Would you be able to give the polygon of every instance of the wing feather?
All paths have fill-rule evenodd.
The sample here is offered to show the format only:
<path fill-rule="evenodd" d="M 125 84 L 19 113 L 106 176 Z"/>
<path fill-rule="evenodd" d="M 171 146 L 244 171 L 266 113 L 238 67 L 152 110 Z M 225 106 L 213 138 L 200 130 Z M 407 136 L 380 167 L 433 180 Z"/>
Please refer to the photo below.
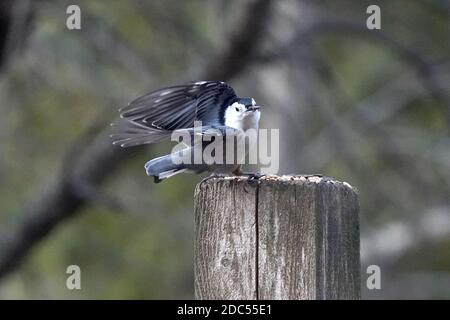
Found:
<path fill-rule="evenodd" d="M 199 81 L 190 83 L 162 88 L 149 93 L 130 102 L 128 106 L 120 109 L 121 117 L 126 120 L 126 126 L 124 131 L 113 135 L 116 144 L 127 146 L 158 142 L 170 136 L 171 132 L 181 129 L 192 128 L 196 120 L 201 121 L 204 126 L 214 126 L 223 125 L 221 117 L 224 108 L 237 97 L 231 86 L 224 82 L 216 81 Z"/>

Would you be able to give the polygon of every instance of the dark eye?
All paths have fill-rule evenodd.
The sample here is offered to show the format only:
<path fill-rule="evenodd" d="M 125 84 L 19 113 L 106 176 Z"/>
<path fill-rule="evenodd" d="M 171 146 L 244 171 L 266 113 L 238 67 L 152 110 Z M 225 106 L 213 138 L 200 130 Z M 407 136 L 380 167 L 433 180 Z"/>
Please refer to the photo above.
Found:
<path fill-rule="evenodd" d="M 237 107 L 235 107 L 235 109 L 238 113 L 239 112 L 239 108 Z"/>

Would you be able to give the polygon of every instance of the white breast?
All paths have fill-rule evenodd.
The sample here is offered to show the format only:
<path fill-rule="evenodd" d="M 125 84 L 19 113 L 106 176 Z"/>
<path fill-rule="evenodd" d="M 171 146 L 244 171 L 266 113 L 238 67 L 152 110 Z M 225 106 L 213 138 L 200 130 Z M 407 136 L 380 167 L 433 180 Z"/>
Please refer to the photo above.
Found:
<path fill-rule="evenodd" d="M 259 127 L 260 111 L 258 110 L 251 112 L 238 112 L 235 110 L 235 106 L 240 104 L 236 103 L 231 106 L 225 111 L 225 125 L 239 130 L 245 131 L 249 129 L 258 129 Z M 245 106 L 239 106 L 243 108 Z"/>

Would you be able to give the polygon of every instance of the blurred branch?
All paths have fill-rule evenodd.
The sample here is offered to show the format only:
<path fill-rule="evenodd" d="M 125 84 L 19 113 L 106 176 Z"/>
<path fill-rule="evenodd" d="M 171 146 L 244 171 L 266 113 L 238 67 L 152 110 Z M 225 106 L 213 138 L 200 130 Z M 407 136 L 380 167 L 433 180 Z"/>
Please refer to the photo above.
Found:
<path fill-rule="evenodd" d="M 385 150 L 379 154 L 385 158 L 383 162 L 395 164 L 396 170 L 404 179 L 409 181 L 411 192 L 415 191 L 417 197 L 423 196 L 429 199 L 433 196 L 434 187 L 434 181 L 441 180 L 441 184 L 445 184 L 445 179 L 439 176 L 434 177 L 433 181 L 429 181 L 426 177 L 422 175 L 423 170 L 418 166 L 417 161 L 413 161 L 405 154 L 400 153 L 397 151 L 402 150 L 402 146 L 394 140 L 388 132 L 378 125 L 374 125 L 374 121 L 370 116 L 372 113 L 367 114 L 367 111 L 377 110 L 385 106 L 390 108 L 390 117 L 399 112 L 406 104 L 402 103 L 393 104 L 389 104 L 385 99 L 364 112 L 361 107 L 353 108 L 349 111 L 351 117 L 347 118 L 335 112 L 333 108 L 322 104 L 318 104 L 322 113 L 326 118 L 325 122 L 329 124 L 330 135 L 334 138 L 333 146 L 337 148 L 337 152 L 341 151 L 352 169 L 358 171 L 362 177 L 371 168 L 361 168 L 365 162 L 352 155 L 355 151 L 351 143 L 353 137 L 362 136 L 369 131 L 371 140 L 366 138 L 366 143 L 372 142 L 374 150 Z M 351 104 L 350 98 L 344 94 L 345 91 L 340 88 L 337 80 L 334 76 L 330 67 L 323 59 L 315 58 L 317 72 L 321 77 L 322 81 L 327 84 L 328 88 L 326 91 L 331 92 L 333 102 L 340 105 L 347 106 Z M 420 87 L 415 90 L 410 90 L 408 94 L 404 94 L 403 99 L 407 99 L 412 100 L 420 91 Z M 408 79 L 404 78 L 401 84 L 404 85 L 408 83 Z M 398 90 L 395 90 L 394 95 L 398 102 Z M 355 116 L 354 111 L 359 111 Z"/>
<path fill-rule="evenodd" d="M 109 60 L 114 64 L 119 64 L 135 75 L 139 75 L 142 82 L 149 82 L 151 75 L 155 73 L 155 67 L 150 65 L 150 61 L 145 61 L 144 55 L 136 50 L 136 48 L 132 48 L 129 39 L 119 33 L 116 26 L 103 22 L 99 16 L 87 12 L 83 14 L 84 23 L 85 23 L 91 26 L 89 33 L 79 34 L 80 40 L 87 43 L 98 55 L 104 57 Z"/>
<path fill-rule="evenodd" d="M 388 265 L 393 265 L 400 261 L 405 254 L 424 245 L 431 245 L 445 239 L 450 239 L 450 211 L 448 207 L 432 209 L 416 218 L 408 221 L 403 220 L 389 223 L 376 231 L 370 233 L 361 239 L 361 258 L 363 262 L 367 264 Z"/>
<path fill-rule="evenodd" d="M 0 4 L 0 68 L 3 68 L 7 63 L 10 57 L 24 42 L 32 19 L 32 5 L 30 0 L 21 0 L 17 1 L 9 0 L 3 0 Z"/>
<path fill-rule="evenodd" d="M 428 61 L 417 51 L 402 44 L 382 31 L 376 31 L 368 30 L 363 24 L 341 20 L 319 20 L 307 28 L 299 30 L 297 34 L 288 42 L 282 45 L 276 49 L 262 54 L 257 57 L 258 62 L 270 62 L 289 57 L 295 51 L 294 49 L 305 44 L 317 40 L 319 35 L 338 35 L 348 37 L 348 35 L 359 36 L 378 42 L 384 45 L 397 55 L 401 61 L 410 66 L 416 73 L 423 86 L 434 100 L 445 108 L 447 126 L 450 131 L 450 105 L 447 104 L 449 100 L 446 94 L 445 85 L 438 82 L 434 74 L 437 69 L 444 61 Z"/>
<path fill-rule="evenodd" d="M 205 80 L 214 79 L 227 79 L 231 78 L 236 74 L 243 71 L 255 57 L 258 50 L 268 24 L 267 18 L 271 7 L 271 0 L 261 0 L 259 1 L 253 1 L 253 4 L 247 7 L 247 11 L 242 20 L 242 24 L 235 32 L 233 36 L 224 48 L 224 52 L 220 59 L 211 62 L 206 71 L 207 76 Z"/>
<path fill-rule="evenodd" d="M 33 247 L 53 230 L 62 222 L 80 213 L 81 208 L 91 203 L 92 198 L 86 195 L 85 189 L 90 193 L 97 188 L 119 167 L 124 164 L 131 151 L 112 146 L 107 131 L 99 132 L 92 140 L 92 134 L 98 132 L 98 128 L 93 127 L 87 133 L 64 158 L 63 171 L 59 180 L 33 203 L 23 210 L 20 215 L 21 219 L 15 228 L 6 236 L 1 239 L 0 252 L 0 277 L 3 277 L 17 268 Z M 228 80 L 240 74 L 252 60 L 252 55 L 258 47 L 264 36 L 264 31 L 270 17 L 270 0 L 258 0 L 250 3 L 239 27 L 229 41 L 223 54 L 214 59 L 205 71 L 199 75 L 199 79 L 207 79 Z"/>
<path fill-rule="evenodd" d="M 316 153 L 308 151 L 308 148 L 316 150 L 320 140 L 324 145 L 333 140 L 332 146 L 335 150 L 335 154 L 341 154 L 351 170 L 359 176 L 363 177 L 372 170 L 357 153 L 353 144 L 365 134 L 370 133 L 370 139 L 366 139 L 366 143 L 373 142 L 372 149 L 388 151 L 379 154 L 385 158 L 385 162 L 396 164 L 396 174 L 410 181 L 409 188 L 418 197 L 424 197 L 430 199 L 438 195 L 433 187 L 434 181 L 440 181 L 441 186 L 446 184 L 444 177 L 437 174 L 432 179 L 424 174 L 417 162 L 410 158 L 407 154 L 398 152 L 403 148 L 388 133 L 379 126 L 380 122 L 399 113 L 406 106 L 406 102 L 411 101 L 419 96 L 429 94 L 441 105 L 445 107 L 447 118 L 447 129 L 450 129 L 450 111 L 444 91 L 439 85 L 434 74 L 437 69 L 437 64 L 426 61 L 418 52 L 403 46 L 381 32 L 371 32 L 359 24 L 343 21 L 320 21 L 302 29 L 289 41 L 277 49 L 259 56 L 258 60 L 264 62 L 275 61 L 289 57 L 306 48 L 307 55 L 303 54 L 301 60 L 296 59 L 295 62 L 305 64 L 314 71 L 309 77 L 319 76 L 318 83 L 327 86 L 321 91 L 329 94 L 328 98 L 323 94 L 312 97 L 312 103 L 317 111 L 315 115 L 321 116 L 326 125 L 315 139 L 310 140 L 303 148 L 302 157 Z M 394 51 L 397 55 L 417 72 L 420 83 L 416 81 L 411 81 L 411 77 L 401 77 L 381 88 L 377 94 L 377 100 L 360 103 L 343 114 L 338 113 L 333 106 L 339 105 L 341 110 L 349 110 L 348 106 L 352 104 L 349 98 L 341 88 L 330 67 L 312 48 L 319 35 L 328 34 L 348 35 L 349 34 L 366 35 L 371 39 L 382 42 Z M 378 183 L 375 178 L 372 183 Z"/>

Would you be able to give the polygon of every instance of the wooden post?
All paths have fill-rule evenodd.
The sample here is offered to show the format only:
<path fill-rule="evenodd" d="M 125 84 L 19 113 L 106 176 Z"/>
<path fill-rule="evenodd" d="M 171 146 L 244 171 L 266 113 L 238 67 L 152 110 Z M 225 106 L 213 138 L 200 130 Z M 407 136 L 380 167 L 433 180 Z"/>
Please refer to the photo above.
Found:
<path fill-rule="evenodd" d="M 358 199 L 357 194 L 350 185 L 319 176 L 266 176 L 257 181 L 251 181 L 243 177 L 210 178 L 198 184 L 195 193 L 195 299 L 360 299 L 360 269 Z"/>

